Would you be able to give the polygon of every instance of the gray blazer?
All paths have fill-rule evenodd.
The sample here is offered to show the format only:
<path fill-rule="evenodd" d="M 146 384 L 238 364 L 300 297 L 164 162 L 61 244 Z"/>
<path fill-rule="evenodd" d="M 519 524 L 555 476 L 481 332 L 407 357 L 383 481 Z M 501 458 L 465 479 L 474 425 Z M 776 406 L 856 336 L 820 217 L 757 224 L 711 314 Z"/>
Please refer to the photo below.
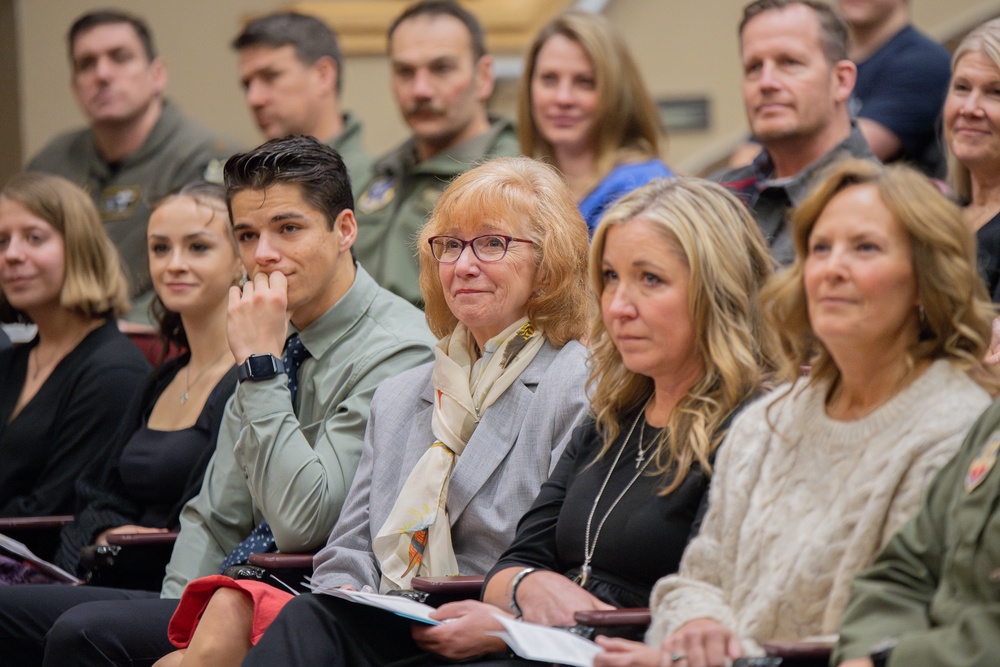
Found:
<path fill-rule="evenodd" d="M 587 416 L 590 407 L 585 395 L 587 368 L 585 348 L 574 340 L 558 351 L 547 342 L 517 380 L 486 412 L 451 474 L 447 504 L 454 548 L 461 574 L 485 574 L 512 540 L 516 525 L 533 500 L 570 439 L 573 428 Z M 431 429 L 432 405 L 431 362 L 383 381 L 373 397 L 360 465 L 342 511 L 326 546 L 316 555 L 314 580 L 327 586 L 368 585 L 377 590 L 381 572 L 370 545 L 384 523 L 411 469 L 434 440 Z"/>

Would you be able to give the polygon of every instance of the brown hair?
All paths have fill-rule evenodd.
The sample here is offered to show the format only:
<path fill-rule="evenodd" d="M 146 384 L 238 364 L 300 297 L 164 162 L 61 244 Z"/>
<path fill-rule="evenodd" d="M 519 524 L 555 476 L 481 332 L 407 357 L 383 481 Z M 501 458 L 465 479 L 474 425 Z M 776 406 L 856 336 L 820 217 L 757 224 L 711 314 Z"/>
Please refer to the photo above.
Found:
<path fill-rule="evenodd" d="M 592 62 L 599 101 L 595 116 L 593 142 L 600 176 L 607 174 L 618 161 L 656 158 L 660 152 L 660 138 L 664 136 L 658 113 L 640 73 L 625 43 L 604 17 L 579 10 L 570 10 L 558 16 L 540 30 L 528 51 L 524 73 L 521 80 L 518 104 L 518 135 L 522 154 L 555 162 L 553 146 L 538 131 L 532 111 L 532 81 L 539 52 L 551 37 L 561 35 L 580 45 Z"/>
<path fill-rule="evenodd" d="M 768 11 L 781 10 L 797 6 L 803 6 L 811 9 L 816 16 L 819 28 L 820 38 L 820 46 L 829 64 L 833 65 L 839 61 L 848 59 L 848 51 L 847 47 L 849 36 L 848 26 L 841 16 L 828 3 L 817 0 L 756 0 L 745 7 L 741 21 L 739 25 L 738 34 L 742 37 L 745 27 L 751 20 Z"/>
<path fill-rule="evenodd" d="M 857 185 L 870 185 L 877 190 L 881 199 L 909 238 L 912 251 L 913 271 L 924 315 L 918 339 L 907 349 L 908 361 L 947 359 L 973 374 L 986 388 L 995 384 L 983 374 L 981 360 L 989 344 L 993 311 L 976 268 L 975 242 L 958 207 L 947 199 L 925 176 L 904 165 L 881 166 L 867 160 L 846 160 L 831 167 L 792 215 L 793 235 L 797 253 L 795 262 L 789 269 L 778 274 L 765 288 L 762 297 L 771 325 L 778 333 L 784 356 L 782 371 L 783 379 L 791 380 L 798 376 L 802 366 L 811 365 L 810 381 L 825 380 L 835 387 L 840 378 L 840 372 L 828 350 L 812 333 L 804 284 L 804 273 L 810 235 L 818 219 L 833 198 L 847 188 Z"/>
<path fill-rule="evenodd" d="M 458 321 L 446 303 L 438 271 L 438 263 L 431 254 L 428 238 L 453 228 L 476 229 L 483 222 L 488 221 L 532 241 L 536 259 L 535 288 L 526 305 L 527 314 L 533 324 L 544 332 L 547 339 L 557 347 L 583 336 L 591 311 L 591 305 L 586 277 L 586 263 L 588 240 L 587 228 L 563 179 L 552 167 L 524 157 L 494 159 L 482 164 L 459 176 L 441 195 L 428 222 L 419 235 L 420 284 L 428 324 L 434 334 L 441 337 L 451 333 Z"/>
<path fill-rule="evenodd" d="M 69 181 L 59 176 L 37 173 L 23 173 L 13 176 L 0 191 L 0 197 L 15 201 L 52 226 L 63 239 L 65 251 L 65 277 L 60 296 L 60 306 L 92 319 L 116 317 L 129 310 L 127 285 L 116 248 L 107 237 L 94 204 L 85 192 Z M 0 322 L 30 321 L 27 314 L 13 308 L 0 291 Z"/>

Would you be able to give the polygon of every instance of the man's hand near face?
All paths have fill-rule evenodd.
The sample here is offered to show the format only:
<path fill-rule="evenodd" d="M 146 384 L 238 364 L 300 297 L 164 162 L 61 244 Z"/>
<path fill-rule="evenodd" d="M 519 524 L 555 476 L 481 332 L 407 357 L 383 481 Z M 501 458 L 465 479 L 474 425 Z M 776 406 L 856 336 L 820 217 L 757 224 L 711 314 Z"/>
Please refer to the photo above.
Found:
<path fill-rule="evenodd" d="M 230 287 L 227 323 L 227 334 L 231 350 L 237 363 L 242 364 L 251 354 L 271 354 L 281 358 L 289 321 L 286 277 L 280 271 L 274 271 L 269 274 L 259 272 L 241 288 Z"/>

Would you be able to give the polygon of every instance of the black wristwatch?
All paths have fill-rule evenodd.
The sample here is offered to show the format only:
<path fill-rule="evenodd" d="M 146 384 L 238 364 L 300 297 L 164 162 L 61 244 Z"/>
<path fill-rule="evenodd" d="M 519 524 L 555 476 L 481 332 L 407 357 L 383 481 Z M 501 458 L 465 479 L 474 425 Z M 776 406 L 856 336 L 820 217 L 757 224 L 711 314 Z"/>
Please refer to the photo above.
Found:
<path fill-rule="evenodd" d="M 239 365 L 237 369 L 237 375 L 240 382 L 247 381 L 257 381 L 271 378 L 285 371 L 283 360 L 272 354 L 253 354 L 248 357 L 243 364 Z"/>

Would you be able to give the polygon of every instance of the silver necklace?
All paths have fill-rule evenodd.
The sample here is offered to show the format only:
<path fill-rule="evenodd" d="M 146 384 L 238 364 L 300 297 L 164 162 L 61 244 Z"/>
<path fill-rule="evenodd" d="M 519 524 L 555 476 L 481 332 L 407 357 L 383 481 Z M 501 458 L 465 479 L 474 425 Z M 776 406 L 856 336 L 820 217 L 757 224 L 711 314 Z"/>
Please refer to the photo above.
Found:
<path fill-rule="evenodd" d="M 179 399 L 179 405 L 185 405 L 188 401 L 191 382 L 190 373 L 190 363 L 185 366 L 185 389 Z M 196 383 L 209 371 L 220 362 L 229 350 L 227 348 L 210 364 L 201 371 L 198 374 L 195 378 Z"/>
<path fill-rule="evenodd" d="M 652 456 L 640 464 L 637 457 L 636 472 L 605 513 L 599 523 L 591 545 L 591 529 L 593 519 L 600 501 L 613 473 L 621 458 L 639 421 L 643 420 L 643 427 L 640 431 L 640 457 L 642 453 L 642 434 L 645 422 L 645 410 L 652 399 L 652 395 L 637 416 L 631 427 L 606 476 L 596 497 L 587 520 L 585 538 L 584 562 L 574 582 L 582 587 L 586 585 L 592 570 L 590 564 L 594 555 L 599 537 L 605 523 L 617 505 L 653 460 Z"/>
<path fill-rule="evenodd" d="M 644 465 L 646 452 L 650 450 L 656 441 L 656 438 L 653 438 L 648 445 L 645 443 L 644 436 L 645 419 L 643 419 L 640 429 L 638 448 L 638 452 L 635 459 L 635 467 L 637 470 Z"/>

